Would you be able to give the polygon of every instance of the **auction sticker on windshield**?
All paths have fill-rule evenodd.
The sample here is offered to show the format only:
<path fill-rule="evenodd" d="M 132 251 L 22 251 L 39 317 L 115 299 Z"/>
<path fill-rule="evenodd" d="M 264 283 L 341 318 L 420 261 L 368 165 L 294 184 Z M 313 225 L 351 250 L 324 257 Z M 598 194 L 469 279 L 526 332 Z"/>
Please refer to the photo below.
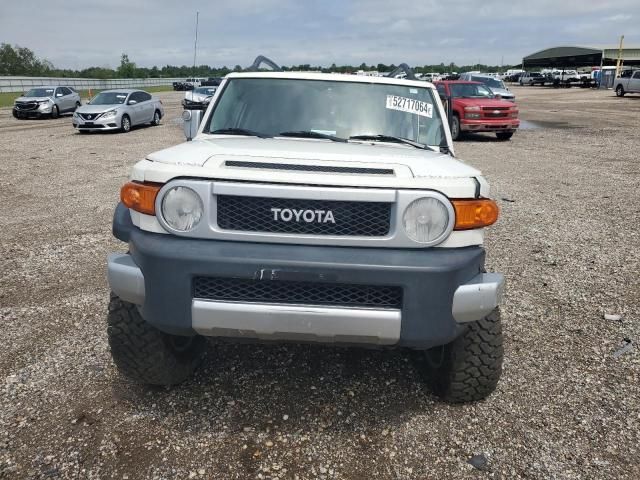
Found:
<path fill-rule="evenodd" d="M 401 111 L 431 118 L 433 114 L 433 105 L 426 102 L 410 98 L 391 95 L 387 95 L 386 100 L 386 108 L 389 109 Z"/>

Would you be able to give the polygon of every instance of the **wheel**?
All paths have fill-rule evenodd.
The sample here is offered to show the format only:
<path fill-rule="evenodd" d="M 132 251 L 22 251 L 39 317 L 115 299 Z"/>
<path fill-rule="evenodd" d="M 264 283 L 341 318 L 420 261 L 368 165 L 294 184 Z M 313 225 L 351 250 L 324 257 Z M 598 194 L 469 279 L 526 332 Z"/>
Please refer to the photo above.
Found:
<path fill-rule="evenodd" d="M 510 139 L 514 134 L 514 132 L 496 132 L 496 136 L 498 140 L 500 140 L 505 141 Z"/>
<path fill-rule="evenodd" d="M 451 125 L 451 130 L 452 140 L 457 140 L 460 136 L 460 121 L 458 116 L 457 115 L 453 115 L 453 117 Z"/>
<path fill-rule="evenodd" d="M 530 86 L 534 86 L 536 84 L 532 81 L 530 81 L 529 84 Z"/>
<path fill-rule="evenodd" d="M 153 119 L 151 123 L 154 126 L 158 126 L 160 123 L 161 116 L 159 111 L 157 109 L 154 113 Z"/>
<path fill-rule="evenodd" d="M 75 106 L 74 111 L 78 109 L 80 106 L 81 108 L 81 104 L 78 100 L 75 104 Z"/>
<path fill-rule="evenodd" d="M 16 111 L 17 110 L 12 110 L 12 114 L 14 118 L 18 119 L 20 118 Z"/>
<path fill-rule="evenodd" d="M 198 336 L 175 336 L 162 332 L 146 322 L 140 314 L 136 305 L 123 301 L 112 292 L 108 310 L 108 339 L 113 359 L 120 372 L 138 383 L 156 385 L 172 385 L 180 383 L 192 375 L 202 358 L 206 345 L 205 337 Z"/>
<path fill-rule="evenodd" d="M 121 121 L 121 131 L 125 133 L 129 132 L 131 129 L 131 122 L 129 116 L 125 114 L 122 118 Z"/>
<path fill-rule="evenodd" d="M 52 107 L 51 114 L 51 118 L 53 119 L 58 118 L 59 114 L 59 110 L 58 106 L 54 104 Z"/>
<path fill-rule="evenodd" d="M 619 97 L 623 97 L 625 93 L 624 89 L 622 85 L 618 85 L 616 88 L 616 95 Z"/>
<path fill-rule="evenodd" d="M 502 372 L 503 348 L 499 308 L 495 310 L 486 317 L 478 321 L 466 324 L 466 331 L 459 337 L 447 345 L 433 348 L 425 352 L 425 359 L 424 363 L 428 381 L 435 394 L 450 403 L 457 403 L 475 401 L 486 398 L 496 387 Z"/>

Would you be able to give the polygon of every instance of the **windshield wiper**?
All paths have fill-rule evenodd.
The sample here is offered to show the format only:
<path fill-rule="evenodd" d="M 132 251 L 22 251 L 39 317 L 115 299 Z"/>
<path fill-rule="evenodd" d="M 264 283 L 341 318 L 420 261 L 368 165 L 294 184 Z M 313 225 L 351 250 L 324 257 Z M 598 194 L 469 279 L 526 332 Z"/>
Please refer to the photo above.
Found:
<path fill-rule="evenodd" d="M 272 138 L 271 136 L 263 133 L 257 132 L 251 130 L 240 128 L 230 127 L 232 128 L 225 128 L 212 131 L 211 134 L 217 134 L 238 135 L 253 136 L 261 138 Z"/>
<path fill-rule="evenodd" d="M 400 143 L 413 146 L 417 148 L 424 149 L 430 149 L 427 145 L 408 139 L 402 137 L 386 135 L 379 134 L 377 135 L 354 135 L 349 137 L 350 140 L 371 140 L 385 142 L 389 142 Z"/>
<path fill-rule="evenodd" d="M 338 142 L 347 142 L 347 140 L 343 138 L 332 135 L 322 133 L 314 131 L 286 131 L 278 134 L 278 136 L 288 137 L 309 138 L 326 139 Z"/>

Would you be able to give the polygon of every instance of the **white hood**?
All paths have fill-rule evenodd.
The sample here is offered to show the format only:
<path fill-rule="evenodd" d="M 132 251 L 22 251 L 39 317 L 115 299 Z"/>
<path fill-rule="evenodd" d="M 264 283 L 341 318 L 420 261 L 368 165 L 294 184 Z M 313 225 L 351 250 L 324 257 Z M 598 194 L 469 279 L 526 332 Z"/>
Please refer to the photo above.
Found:
<path fill-rule="evenodd" d="M 331 185 L 408 188 L 431 188 L 449 192 L 448 195 L 472 196 L 475 192 L 476 182 L 473 177 L 481 177 L 480 171 L 446 154 L 409 146 L 374 142 L 342 143 L 323 140 L 265 138 L 226 136 L 206 137 L 202 137 L 148 155 L 147 160 L 139 163 L 134 171 L 134 179 L 164 182 L 177 176 L 197 176 L 207 178 Z M 281 164 L 312 166 L 330 166 L 393 170 L 393 174 L 349 173 L 304 171 L 283 169 Z M 251 169 L 227 165 L 226 161 L 238 161 L 251 162 Z M 280 164 L 278 169 L 265 165 L 264 169 L 255 167 L 255 163 Z"/>

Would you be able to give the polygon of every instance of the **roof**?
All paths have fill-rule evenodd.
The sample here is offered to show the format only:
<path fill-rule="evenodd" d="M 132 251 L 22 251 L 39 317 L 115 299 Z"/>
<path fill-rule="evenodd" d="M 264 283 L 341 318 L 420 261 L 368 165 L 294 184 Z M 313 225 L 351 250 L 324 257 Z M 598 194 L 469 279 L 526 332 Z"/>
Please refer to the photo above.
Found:
<path fill-rule="evenodd" d="M 139 89 L 123 88 L 115 88 L 113 89 L 104 90 L 100 93 L 111 92 L 131 93 L 140 91 L 144 91 Z"/>
<path fill-rule="evenodd" d="M 362 83 L 373 84 L 371 83 L 421 87 L 424 88 L 434 88 L 432 83 L 421 80 L 409 80 L 386 77 L 380 77 L 357 75 L 330 73 L 300 72 L 252 72 L 230 73 L 224 78 L 272 78 L 287 79 L 310 80 Z"/>
<path fill-rule="evenodd" d="M 527 67 L 568 67 L 591 66 L 600 65 L 602 58 L 602 50 L 588 47 L 572 46 L 559 46 L 538 51 L 523 58 L 523 65 Z"/>

